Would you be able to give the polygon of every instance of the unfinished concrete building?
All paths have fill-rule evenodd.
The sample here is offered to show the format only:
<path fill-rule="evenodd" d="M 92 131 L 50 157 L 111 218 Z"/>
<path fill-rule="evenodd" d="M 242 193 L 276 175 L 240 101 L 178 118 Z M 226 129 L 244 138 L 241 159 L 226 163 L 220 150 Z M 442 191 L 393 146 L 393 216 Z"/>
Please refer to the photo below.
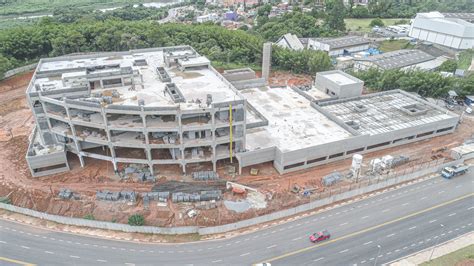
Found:
<path fill-rule="evenodd" d="M 408 93 L 397 90 L 360 96 L 360 83 L 356 90 L 340 97 L 327 95 L 322 88 L 314 87 L 306 91 L 291 87 L 270 88 L 250 70 L 229 71 L 222 75 L 215 70 L 207 59 L 188 46 L 180 46 L 52 58 L 41 60 L 27 90 L 27 97 L 36 121 L 26 158 L 33 177 L 69 170 L 68 153 L 75 154 L 83 167 L 87 159 L 108 161 L 116 171 L 132 163 L 147 166 L 154 175 L 165 165 L 175 165 L 185 174 L 192 165 L 208 166 L 214 172 L 219 161 L 226 162 L 232 157 L 241 168 L 271 161 L 280 174 L 319 165 L 349 157 L 353 154 L 373 151 L 453 132 L 459 120 L 458 116 Z M 330 79 L 350 78 L 338 72 L 323 75 Z"/>

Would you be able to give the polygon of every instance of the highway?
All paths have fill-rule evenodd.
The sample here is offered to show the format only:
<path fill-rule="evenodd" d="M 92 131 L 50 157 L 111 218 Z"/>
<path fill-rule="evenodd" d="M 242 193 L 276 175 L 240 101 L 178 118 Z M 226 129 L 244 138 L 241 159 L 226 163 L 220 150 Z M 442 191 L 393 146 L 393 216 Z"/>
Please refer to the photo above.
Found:
<path fill-rule="evenodd" d="M 474 174 L 472 173 L 449 180 L 438 177 L 347 204 L 322 212 L 261 229 L 255 232 L 241 235 L 228 239 L 179 244 L 144 244 L 87 237 L 36 228 L 0 219 L 0 265 L 18 265 L 14 262 L 21 262 L 42 265 L 133 265 L 249 265 L 256 262 L 269 261 L 274 265 L 371 265 L 384 263 L 456 237 L 473 230 L 474 204 Z M 319 244 L 313 244 L 308 241 L 309 234 L 322 229 L 328 229 L 332 235 L 330 240 Z"/>

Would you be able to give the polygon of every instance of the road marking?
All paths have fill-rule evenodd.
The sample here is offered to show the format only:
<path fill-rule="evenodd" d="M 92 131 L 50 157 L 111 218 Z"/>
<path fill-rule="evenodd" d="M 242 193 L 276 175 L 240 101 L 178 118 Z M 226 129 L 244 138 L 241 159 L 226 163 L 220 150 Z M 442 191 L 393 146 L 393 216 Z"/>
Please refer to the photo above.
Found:
<path fill-rule="evenodd" d="M 382 211 L 382 213 L 387 212 L 391 209 L 386 209 Z"/>
<path fill-rule="evenodd" d="M 471 207 L 466 210 L 469 210 L 474 209 L 474 206 Z"/>
<path fill-rule="evenodd" d="M 79 259 L 80 257 L 79 256 L 71 255 L 68 257 Z"/>
<path fill-rule="evenodd" d="M 273 248 L 277 246 L 276 244 L 274 245 L 268 246 L 267 249 Z"/>
<path fill-rule="evenodd" d="M 294 241 L 302 239 L 302 237 L 298 237 L 293 239 L 291 240 Z"/>
<path fill-rule="evenodd" d="M 391 237 L 395 235 L 394 233 L 390 234 L 385 237 Z"/>
<path fill-rule="evenodd" d="M 417 244 L 414 243 L 410 245 L 412 246 L 410 247 L 413 247 Z"/>
<path fill-rule="evenodd" d="M 347 222 L 344 223 L 339 225 L 342 226 L 347 225 L 349 223 Z"/>
<path fill-rule="evenodd" d="M 339 252 L 340 253 L 344 253 L 350 250 L 348 249 L 346 249 Z"/>
<path fill-rule="evenodd" d="M 30 249 L 30 247 L 26 246 L 20 246 L 25 249 Z"/>
<path fill-rule="evenodd" d="M 319 261 L 324 259 L 324 257 L 323 257 L 313 260 L 314 262 Z"/>
<path fill-rule="evenodd" d="M 376 258 L 371 257 L 373 258 L 368 259 L 371 261 L 375 259 Z"/>
<path fill-rule="evenodd" d="M 407 230 L 412 230 L 418 227 L 416 226 L 412 226 L 414 227 L 411 227 Z"/>
<path fill-rule="evenodd" d="M 107 261 L 106 260 L 98 259 L 95 261 L 102 262 L 106 263 Z"/>
<path fill-rule="evenodd" d="M 456 213 L 452 213 L 447 216 L 450 217 L 456 215 Z"/>
<path fill-rule="evenodd" d="M 454 188 L 458 188 L 462 187 L 462 185 L 458 185 Z"/>
<path fill-rule="evenodd" d="M 429 221 L 429 223 L 432 223 L 438 221 L 436 219 L 434 220 Z"/>
<path fill-rule="evenodd" d="M 389 255 L 393 252 L 388 252 L 385 254 Z"/>
<path fill-rule="evenodd" d="M 408 248 L 406 245 L 405 247 L 401 248 L 404 250 Z"/>
<path fill-rule="evenodd" d="M 419 200 L 423 200 L 427 198 L 428 197 L 423 197 Z"/>
<path fill-rule="evenodd" d="M 402 217 L 397 218 L 393 220 L 367 228 L 336 238 L 330 240 L 326 242 L 311 246 L 300 249 L 290 252 L 271 258 L 265 260 L 262 262 L 270 262 L 291 256 L 297 254 L 323 246 L 342 240 L 355 236 L 371 231 L 397 222 L 402 221 L 407 219 L 430 211 L 456 202 L 465 199 L 474 195 L 474 192 L 469 194 L 465 195 L 443 203 L 430 207 L 426 209 L 409 214 Z"/>
<path fill-rule="evenodd" d="M 405 203 L 400 206 L 405 206 L 409 204 L 410 203 Z"/>
<path fill-rule="evenodd" d="M 248 252 L 240 255 L 241 257 L 246 256 L 250 254 L 250 252 Z"/>
<path fill-rule="evenodd" d="M 50 254 L 54 254 L 54 252 L 48 251 L 44 251 L 45 253 Z"/>
<path fill-rule="evenodd" d="M 441 194 L 445 192 L 446 191 L 439 191 L 438 194 Z"/>
<path fill-rule="evenodd" d="M 0 241 L 0 243 L 6 244 L 8 242 L 2 241 Z"/>
<path fill-rule="evenodd" d="M 373 243 L 373 241 L 370 241 L 365 243 L 362 245 L 367 245 Z"/>
<path fill-rule="evenodd" d="M 365 216 L 360 219 L 365 219 L 369 217 L 370 216 Z"/>
<path fill-rule="evenodd" d="M 367 261 L 365 260 L 364 260 L 359 263 L 363 264 Z"/>
<path fill-rule="evenodd" d="M 212 263 L 217 263 L 223 261 L 221 260 L 214 260 L 216 261 L 212 261 Z"/>
<path fill-rule="evenodd" d="M 399 252 L 400 250 L 401 249 L 397 249 L 396 251 L 395 249 L 395 252 Z"/>
<path fill-rule="evenodd" d="M 34 266 L 35 264 L 30 263 L 17 260 L 4 257 L 0 257 L 0 261 L 4 261 L 12 263 L 20 264 L 26 266 Z"/>

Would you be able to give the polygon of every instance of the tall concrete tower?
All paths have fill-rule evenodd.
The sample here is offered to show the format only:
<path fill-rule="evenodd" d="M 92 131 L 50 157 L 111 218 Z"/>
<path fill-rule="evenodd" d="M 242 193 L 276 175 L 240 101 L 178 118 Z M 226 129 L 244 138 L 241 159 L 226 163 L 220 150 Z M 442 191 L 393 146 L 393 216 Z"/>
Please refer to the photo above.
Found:
<path fill-rule="evenodd" d="M 262 76 L 267 82 L 270 75 L 271 63 L 271 62 L 272 42 L 267 42 L 263 44 L 263 49 L 262 68 Z"/>

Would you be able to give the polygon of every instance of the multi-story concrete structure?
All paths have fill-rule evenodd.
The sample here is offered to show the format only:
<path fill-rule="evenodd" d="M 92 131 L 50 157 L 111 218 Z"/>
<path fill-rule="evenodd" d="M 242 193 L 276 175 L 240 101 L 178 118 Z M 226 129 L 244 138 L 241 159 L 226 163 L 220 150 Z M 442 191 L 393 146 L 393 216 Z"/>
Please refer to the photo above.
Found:
<path fill-rule="evenodd" d="M 226 80 L 209 65 L 209 60 L 199 55 L 191 47 L 171 47 L 136 51 L 42 59 L 39 64 L 27 90 L 28 101 L 33 111 L 37 126 L 32 136 L 27 158 L 33 175 L 48 174 L 68 169 L 65 151 L 76 154 L 83 166 L 86 157 L 109 161 L 117 171 L 119 164 L 136 163 L 148 165 L 152 173 L 158 171 L 161 165 L 177 164 L 186 172 L 186 166 L 193 163 L 212 162 L 214 170 L 217 161 L 228 158 L 245 147 L 246 116 L 245 109 L 246 102 L 239 92 Z"/>
<path fill-rule="evenodd" d="M 445 15 L 438 12 L 430 12 L 428 13 L 418 13 L 411 25 L 409 33 L 410 37 L 436 44 L 445 46 L 456 49 L 470 49 L 474 48 L 474 24 L 462 19 L 460 19 L 467 16 L 459 16 L 460 18 L 458 18 L 449 13 Z"/>
<path fill-rule="evenodd" d="M 225 75 L 232 83 L 226 79 L 211 66 L 208 59 L 196 53 L 190 46 L 156 48 L 121 52 L 59 57 L 40 60 L 27 91 L 27 98 L 36 120 L 36 124 L 26 158 L 32 174 L 36 176 L 55 173 L 69 169 L 70 155 L 75 155 L 82 166 L 94 159 L 108 162 L 117 171 L 131 163 L 145 165 L 155 174 L 165 165 L 174 165 L 178 171 L 189 172 L 194 164 L 215 170 L 218 163 L 234 158 L 240 168 L 271 161 L 280 174 L 319 165 L 349 157 L 356 153 L 369 152 L 453 132 L 459 120 L 458 116 L 408 93 L 398 90 L 353 97 L 360 94 L 359 85 L 354 87 L 355 94 L 340 95 L 339 99 L 329 96 L 316 87 L 306 91 L 289 87 L 269 88 L 252 74 L 251 70 L 228 71 Z M 357 84 L 357 80 L 338 73 L 328 74 L 334 80 Z M 239 90 L 232 84 L 238 84 Z"/>

